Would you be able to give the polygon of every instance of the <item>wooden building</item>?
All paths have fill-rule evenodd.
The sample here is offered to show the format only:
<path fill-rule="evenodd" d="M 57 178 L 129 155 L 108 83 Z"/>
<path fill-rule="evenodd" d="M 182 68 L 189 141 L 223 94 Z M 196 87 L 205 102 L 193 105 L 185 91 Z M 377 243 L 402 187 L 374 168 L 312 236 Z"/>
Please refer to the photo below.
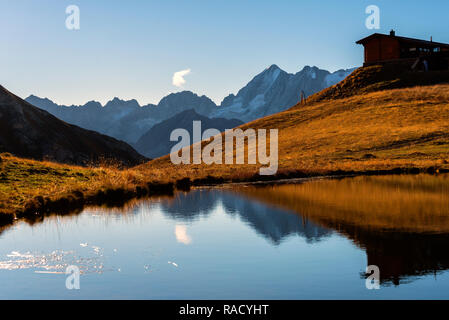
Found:
<path fill-rule="evenodd" d="M 427 70 L 447 70 L 449 67 L 449 44 L 434 42 L 430 38 L 430 41 L 396 36 L 395 31 L 392 30 L 389 35 L 375 33 L 356 42 L 364 46 L 364 66 L 376 64 L 383 64 L 392 63 L 406 65 L 413 69 L 423 67 Z"/>

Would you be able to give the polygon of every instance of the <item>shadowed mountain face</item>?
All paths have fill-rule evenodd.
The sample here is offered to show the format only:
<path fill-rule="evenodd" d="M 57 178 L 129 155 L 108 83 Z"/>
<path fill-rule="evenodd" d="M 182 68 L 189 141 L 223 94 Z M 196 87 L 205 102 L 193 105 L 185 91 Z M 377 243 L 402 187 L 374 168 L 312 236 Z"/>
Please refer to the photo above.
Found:
<path fill-rule="evenodd" d="M 26 101 L 40 108 L 49 112 L 62 120 L 90 130 L 94 130 L 102 133 L 130 143 L 136 143 L 138 139 L 156 124 L 186 110 L 193 109 L 198 113 L 207 116 L 216 108 L 215 102 L 204 96 L 200 96 L 188 91 L 185 91 L 177 93 L 171 94 L 162 99 L 158 105 L 149 104 L 141 107 L 136 100 L 132 100 L 126 101 L 115 98 L 103 106 L 97 102 L 91 101 L 82 106 L 64 106 L 58 105 L 48 99 L 44 99 L 34 96 L 27 97 Z"/>
<path fill-rule="evenodd" d="M 95 132 L 86 130 L 62 121 L 47 112 L 35 107 L 11 93 L 0 85 L 0 152 L 10 152 L 17 156 L 41 160 L 46 159 L 64 163 L 84 165 L 90 162 L 96 162 L 103 159 L 110 159 L 127 166 L 138 164 L 147 160 L 126 143 Z"/>
<path fill-rule="evenodd" d="M 170 135 L 173 130 L 180 128 L 187 130 L 190 134 L 191 139 L 193 139 L 193 121 L 201 121 L 201 127 L 202 131 L 209 129 L 216 129 L 222 132 L 227 129 L 231 129 L 244 123 L 235 119 L 209 118 L 201 115 L 192 110 L 188 110 L 178 114 L 171 118 L 156 125 L 141 137 L 135 145 L 136 149 L 142 154 L 151 158 L 157 158 L 170 153 L 173 146 L 179 142 L 175 141 L 170 141 Z M 191 141 L 193 144 L 199 141 Z"/>
<path fill-rule="evenodd" d="M 25 101 L 49 112 L 62 120 L 90 130 L 94 130 L 127 142 L 133 144 L 156 124 L 168 119 L 182 112 L 193 109 L 198 114 L 212 118 L 236 119 L 245 122 L 286 110 L 294 105 L 300 100 L 301 92 L 308 96 L 330 86 L 344 79 L 354 69 L 340 70 L 333 73 L 314 67 L 307 67 L 295 74 L 290 74 L 273 65 L 255 77 L 243 88 L 236 95 L 232 94 L 225 98 L 219 107 L 207 96 L 199 96 L 189 91 L 185 91 L 171 94 L 163 98 L 157 105 L 151 104 L 140 106 L 136 100 L 125 101 L 115 98 L 103 106 L 99 103 L 94 101 L 89 102 L 82 106 L 66 106 L 58 105 L 50 100 L 31 95 Z"/>

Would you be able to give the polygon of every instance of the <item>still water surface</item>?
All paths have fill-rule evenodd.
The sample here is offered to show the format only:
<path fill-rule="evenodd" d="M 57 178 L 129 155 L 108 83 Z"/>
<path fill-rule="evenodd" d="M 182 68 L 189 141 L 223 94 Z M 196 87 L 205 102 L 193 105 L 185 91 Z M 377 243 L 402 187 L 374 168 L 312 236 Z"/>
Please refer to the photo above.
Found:
<path fill-rule="evenodd" d="M 121 209 L 91 208 L 70 216 L 50 216 L 36 223 L 21 222 L 0 230 L 0 298 L 79 299 L 128 298 L 143 299 L 358 299 L 449 298 L 449 177 L 443 176 L 420 176 L 362 177 L 268 186 L 247 186 L 216 189 L 200 189 L 185 193 L 177 193 L 174 197 L 139 201 Z M 378 291 L 365 289 L 366 265 L 378 265 L 381 273 L 381 287 Z M 67 290 L 65 270 L 68 265 L 76 265 L 81 269 L 80 290 Z"/>

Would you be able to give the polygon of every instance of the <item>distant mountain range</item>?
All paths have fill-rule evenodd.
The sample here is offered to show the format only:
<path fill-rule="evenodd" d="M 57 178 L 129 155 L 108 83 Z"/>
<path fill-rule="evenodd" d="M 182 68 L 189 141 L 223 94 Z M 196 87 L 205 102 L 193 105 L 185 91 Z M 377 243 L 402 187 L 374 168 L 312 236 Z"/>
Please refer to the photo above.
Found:
<path fill-rule="evenodd" d="M 195 108 L 198 112 L 206 115 L 212 111 L 216 106 L 210 99 L 204 96 L 200 97 L 193 93 L 187 91 L 169 95 L 162 99 L 157 106 L 152 104 L 140 106 L 136 100 L 132 100 L 126 101 L 115 98 L 103 106 L 99 102 L 91 101 L 82 106 L 66 106 L 58 105 L 48 99 L 43 99 L 32 95 L 25 99 L 26 101 L 42 109 L 47 111 L 62 120 L 90 130 L 94 130 L 102 133 L 130 143 L 134 143 L 146 132 L 154 125 L 179 113 L 186 110 Z"/>
<path fill-rule="evenodd" d="M 39 160 L 51 160 L 66 163 L 84 165 L 104 159 L 112 159 L 118 163 L 129 166 L 136 165 L 147 160 L 126 143 L 107 136 L 72 125 L 58 119 L 49 113 L 33 106 L 0 86 L 0 152 L 10 152 L 17 156 Z"/>
<path fill-rule="evenodd" d="M 201 121 L 201 127 L 202 131 L 209 129 L 216 129 L 222 132 L 227 129 L 231 129 L 240 125 L 244 122 L 235 119 L 211 118 L 198 114 L 195 110 L 191 109 L 190 110 L 184 111 L 172 117 L 157 124 L 141 137 L 135 145 L 136 150 L 142 154 L 151 158 L 156 158 L 170 153 L 173 146 L 179 142 L 174 142 L 170 141 L 170 135 L 173 129 L 180 128 L 187 130 L 190 134 L 190 136 L 193 140 L 193 121 Z M 195 143 L 200 141 L 191 140 L 191 143 Z"/>
<path fill-rule="evenodd" d="M 307 66 L 302 70 L 295 74 L 291 74 L 281 70 L 277 65 L 272 65 L 254 78 L 243 88 L 235 95 L 232 94 L 226 97 L 221 104 L 213 114 L 214 117 L 235 118 L 247 122 L 288 109 L 297 103 L 300 99 L 301 91 L 307 96 L 311 95 L 339 82 L 348 76 L 355 69 L 340 70 L 333 73 L 314 67 Z"/>
<path fill-rule="evenodd" d="M 236 95 L 232 94 L 226 97 L 219 106 L 206 96 L 200 96 L 188 91 L 171 94 L 165 97 L 156 105 L 151 104 L 140 106 L 136 100 L 125 101 L 115 98 L 103 106 L 99 102 L 91 101 L 81 106 L 66 106 L 58 105 L 46 98 L 42 98 L 32 95 L 28 97 L 26 101 L 52 114 L 62 120 L 90 130 L 94 130 L 127 142 L 133 145 L 156 124 L 173 117 L 182 112 L 193 109 L 198 114 L 210 119 L 215 118 L 236 119 L 246 122 L 285 110 L 298 102 L 302 91 L 308 96 L 337 83 L 350 74 L 355 69 L 340 70 L 333 73 L 314 67 L 307 67 L 295 74 L 290 74 L 282 70 L 277 65 L 272 65 L 254 78 L 243 88 Z"/>

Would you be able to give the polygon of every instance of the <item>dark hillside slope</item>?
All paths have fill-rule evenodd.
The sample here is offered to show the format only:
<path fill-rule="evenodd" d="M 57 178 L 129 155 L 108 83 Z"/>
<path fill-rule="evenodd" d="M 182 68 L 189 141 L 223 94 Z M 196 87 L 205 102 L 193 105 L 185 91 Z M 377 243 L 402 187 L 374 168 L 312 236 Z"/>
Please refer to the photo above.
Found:
<path fill-rule="evenodd" d="M 125 143 L 93 131 L 86 130 L 62 121 L 53 116 L 49 113 L 33 106 L 0 86 L 0 152 L 9 152 L 17 156 L 39 160 L 45 159 L 58 162 L 82 165 L 93 163 L 103 160 L 111 160 L 126 166 L 136 165 L 146 160 L 131 147 Z"/>

